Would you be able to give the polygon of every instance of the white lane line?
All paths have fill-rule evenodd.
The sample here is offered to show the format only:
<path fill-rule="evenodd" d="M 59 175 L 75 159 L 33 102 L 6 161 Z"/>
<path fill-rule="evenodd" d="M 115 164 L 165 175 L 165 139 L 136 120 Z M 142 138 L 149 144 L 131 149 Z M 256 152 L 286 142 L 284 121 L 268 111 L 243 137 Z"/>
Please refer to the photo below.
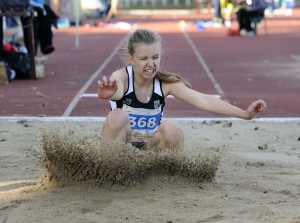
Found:
<path fill-rule="evenodd" d="M 99 75 L 104 69 L 107 65 L 113 58 L 117 53 L 121 47 L 125 40 L 125 38 L 123 38 L 120 42 L 115 48 L 114 50 L 98 68 L 94 73 L 87 81 L 77 93 L 64 112 L 62 116 L 65 117 L 70 116 L 70 115 L 74 109 L 78 102 L 80 98 L 80 94 L 81 95 L 88 89 L 91 84 L 95 82 L 96 78 L 98 78 Z"/>
<path fill-rule="evenodd" d="M 81 98 L 98 98 L 98 94 L 94 93 L 83 93 L 85 94 L 81 94 L 80 97 Z M 219 95 L 211 95 L 217 98 L 221 98 L 221 96 Z M 167 98 L 176 98 L 174 96 L 170 95 L 168 95 Z"/>
<path fill-rule="evenodd" d="M 80 94 L 81 96 L 97 78 L 98 76 L 104 69 L 107 65 L 113 58 L 117 53 L 124 43 L 127 37 L 127 35 L 125 35 L 125 36 L 115 48 L 114 50 L 109 56 L 98 68 L 94 73 L 83 86 L 77 93 L 64 112 L 62 116 L 65 117 L 66 117 L 70 116 L 72 112 L 78 103 L 80 98 Z M 140 19 L 137 23 L 137 24 L 146 19 L 147 17 L 148 16 L 144 16 L 140 18 Z M 137 26 L 138 25 L 134 26 L 137 27 Z"/>
<path fill-rule="evenodd" d="M 281 118 L 283 117 L 262 118 L 258 118 L 251 120 L 244 120 L 236 118 L 225 118 L 221 117 L 211 118 L 196 118 L 190 117 L 192 118 L 164 118 L 164 120 L 175 120 L 179 122 L 204 122 L 208 123 L 217 121 L 228 122 L 251 122 L 258 123 L 256 122 L 267 123 L 289 123 L 291 122 L 296 123 L 300 123 L 300 117 L 289 117 Z M 32 121 L 49 122 L 104 122 L 106 118 L 107 117 L 84 117 L 80 116 L 64 117 L 59 116 L 55 117 L 39 117 L 23 116 L 25 117 L 17 116 L 19 117 L 13 116 L 0 116 L 0 121 L 15 122 L 24 121 L 28 121 L 28 122 Z"/>
<path fill-rule="evenodd" d="M 215 89 L 220 96 L 224 99 L 226 99 L 226 97 L 225 93 L 220 85 L 217 81 L 216 79 L 210 70 L 207 63 L 206 62 L 199 51 L 190 37 L 183 28 L 181 30 L 185 38 L 189 44 L 192 49 L 198 60 L 202 66 L 206 74 L 212 83 Z"/>

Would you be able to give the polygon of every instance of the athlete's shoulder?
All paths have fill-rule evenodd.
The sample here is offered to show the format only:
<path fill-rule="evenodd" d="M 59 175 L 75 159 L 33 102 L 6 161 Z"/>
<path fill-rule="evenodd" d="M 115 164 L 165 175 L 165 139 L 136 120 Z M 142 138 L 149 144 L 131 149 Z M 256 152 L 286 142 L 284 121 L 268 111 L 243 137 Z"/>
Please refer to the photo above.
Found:
<path fill-rule="evenodd" d="M 117 70 L 112 73 L 112 76 L 116 78 L 121 81 L 124 81 L 128 79 L 128 77 L 126 67 L 124 67 L 122 68 Z"/>
<path fill-rule="evenodd" d="M 178 82 L 170 83 L 162 82 L 162 90 L 165 98 L 166 97 L 169 95 L 173 95 L 172 92 L 179 90 L 183 88 L 186 88 L 186 85 L 182 82 Z"/>

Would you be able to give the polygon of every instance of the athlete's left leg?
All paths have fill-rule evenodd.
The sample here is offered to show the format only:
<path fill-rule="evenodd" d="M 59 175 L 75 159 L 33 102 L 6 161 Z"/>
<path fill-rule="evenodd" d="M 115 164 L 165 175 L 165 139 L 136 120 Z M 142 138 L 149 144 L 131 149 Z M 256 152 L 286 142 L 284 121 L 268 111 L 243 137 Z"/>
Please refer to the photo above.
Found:
<path fill-rule="evenodd" d="M 161 151 L 165 150 L 182 151 L 183 151 L 184 145 L 184 136 L 182 131 L 178 123 L 174 121 L 168 121 L 170 120 L 166 121 L 163 121 L 154 134 L 149 144 L 151 148 Z"/>

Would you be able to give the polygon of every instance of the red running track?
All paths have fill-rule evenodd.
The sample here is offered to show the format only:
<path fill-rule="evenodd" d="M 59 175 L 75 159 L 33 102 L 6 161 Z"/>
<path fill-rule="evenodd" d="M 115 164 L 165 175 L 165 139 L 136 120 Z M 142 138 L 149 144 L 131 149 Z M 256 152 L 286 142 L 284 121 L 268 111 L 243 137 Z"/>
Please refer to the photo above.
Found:
<path fill-rule="evenodd" d="M 293 16 L 278 16 L 267 19 L 267 35 L 263 27 L 259 28 L 257 37 L 236 37 L 228 36 L 226 27 L 197 30 L 195 24 L 198 20 L 211 18 L 211 14 L 191 15 L 150 15 L 146 16 L 130 15 L 119 15 L 119 21 L 128 22 L 142 28 L 153 29 L 161 34 L 164 53 L 162 59 L 162 67 L 186 77 L 192 84 L 193 88 L 204 93 L 219 95 L 224 99 L 242 108 L 246 108 L 250 102 L 259 98 L 265 99 L 269 107 L 262 117 L 300 117 L 299 101 L 300 87 L 300 10 L 296 9 Z M 74 50 L 76 28 L 57 29 L 54 36 L 55 52 L 48 56 L 48 61 L 45 67 L 45 77 L 37 80 L 14 80 L 9 85 L 0 84 L 0 116 L 76 116 L 93 117 L 106 116 L 109 111 L 109 103 L 94 97 L 78 97 L 83 94 L 96 94 L 96 80 L 103 75 L 107 75 L 124 65 L 119 55 L 121 47 L 120 42 L 129 31 L 110 27 L 106 28 L 96 27 L 80 27 L 80 50 Z M 220 117 L 217 115 L 198 110 L 175 99 L 168 99 L 164 117 Z M 187 29 L 180 29 L 179 20 L 184 20 L 187 24 Z"/>

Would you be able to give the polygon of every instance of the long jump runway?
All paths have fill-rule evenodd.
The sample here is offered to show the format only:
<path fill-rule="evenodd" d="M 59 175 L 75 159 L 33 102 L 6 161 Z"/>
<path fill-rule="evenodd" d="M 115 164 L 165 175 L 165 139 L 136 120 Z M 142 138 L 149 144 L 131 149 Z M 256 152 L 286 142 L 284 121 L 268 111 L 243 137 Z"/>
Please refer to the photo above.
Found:
<path fill-rule="evenodd" d="M 193 24 L 200 19 L 207 19 L 207 15 L 179 15 L 168 15 L 162 16 L 154 15 L 142 16 L 126 15 L 120 16 L 119 20 L 126 21 L 140 28 L 147 28 L 157 31 L 162 37 L 163 52 L 161 66 L 166 69 L 179 74 L 190 80 L 193 88 L 204 93 L 212 94 L 240 107 L 245 108 L 254 100 L 261 98 L 265 99 L 269 107 L 262 117 L 273 118 L 300 118 L 299 100 L 300 86 L 300 48 L 298 43 L 300 36 L 300 14 L 295 13 L 292 17 L 268 19 L 268 36 L 260 29 L 259 34 L 256 38 L 234 37 L 227 36 L 225 28 L 209 28 L 205 30 L 197 30 Z M 80 27 L 80 48 L 74 49 L 74 35 L 76 28 L 61 29 L 56 31 L 54 38 L 56 50 L 53 54 L 49 55 L 44 78 L 36 80 L 16 80 L 7 85 L 0 85 L 0 116 L 5 117 L 20 116 L 75 117 L 105 117 L 109 111 L 109 103 L 98 99 L 95 95 L 97 90 L 97 80 L 103 75 L 109 76 L 112 72 L 124 65 L 120 58 L 124 44 L 124 37 L 130 31 L 113 28 L 89 27 Z M 215 118 L 221 116 L 210 113 L 200 111 L 173 98 L 168 98 L 164 117 L 175 118 Z M 179 20 L 184 20 L 187 25 L 184 30 L 179 25 Z"/>

